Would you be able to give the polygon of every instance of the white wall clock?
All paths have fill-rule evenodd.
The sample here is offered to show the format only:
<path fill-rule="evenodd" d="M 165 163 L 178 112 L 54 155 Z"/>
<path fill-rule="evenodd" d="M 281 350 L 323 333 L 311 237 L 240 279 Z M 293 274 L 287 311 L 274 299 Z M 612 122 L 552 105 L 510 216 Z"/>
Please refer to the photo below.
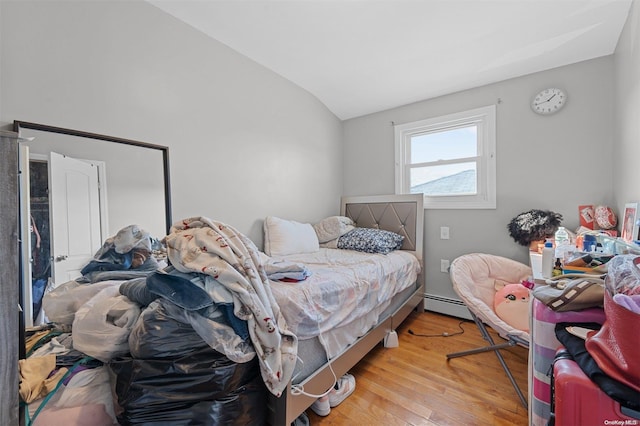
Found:
<path fill-rule="evenodd" d="M 562 109 L 566 103 L 567 99 L 566 93 L 562 90 L 558 88 L 547 88 L 539 92 L 533 99 L 531 103 L 531 107 L 537 114 L 547 115 L 555 113 Z"/>

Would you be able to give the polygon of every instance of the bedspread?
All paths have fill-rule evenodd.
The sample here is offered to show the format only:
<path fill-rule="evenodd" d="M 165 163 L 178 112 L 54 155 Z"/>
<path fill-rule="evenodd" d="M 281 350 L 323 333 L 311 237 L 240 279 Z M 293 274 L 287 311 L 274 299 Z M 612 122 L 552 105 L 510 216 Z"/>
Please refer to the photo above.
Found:
<path fill-rule="evenodd" d="M 257 249 L 252 241 L 229 225 L 203 217 L 192 217 L 175 223 L 165 238 L 168 257 L 171 263 L 178 271 L 186 273 L 201 273 L 212 277 L 232 293 L 234 304 L 234 313 L 239 319 L 247 321 L 250 337 L 257 354 L 265 384 L 274 395 L 279 396 L 286 387 L 293 373 L 297 351 L 297 337 L 288 328 L 267 283 L 267 277 Z"/>
<path fill-rule="evenodd" d="M 420 269 L 420 264 L 412 254 L 402 251 L 395 251 L 388 254 L 371 254 L 347 250 L 322 248 L 317 253 L 282 256 L 283 260 L 306 264 L 312 275 L 305 280 L 297 283 L 271 281 L 272 292 L 278 303 L 290 329 L 301 340 L 309 339 L 320 335 L 327 336 L 332 332 L 350 324 L 356 324 L 358 335 L 362 335 L 377 323 L 379 314 L 388 306 L 393 296 L 415 283 Z M 329 357 L 335 356 L 340 349 L 340 345 L 334 338 L 320 339 Z"/>

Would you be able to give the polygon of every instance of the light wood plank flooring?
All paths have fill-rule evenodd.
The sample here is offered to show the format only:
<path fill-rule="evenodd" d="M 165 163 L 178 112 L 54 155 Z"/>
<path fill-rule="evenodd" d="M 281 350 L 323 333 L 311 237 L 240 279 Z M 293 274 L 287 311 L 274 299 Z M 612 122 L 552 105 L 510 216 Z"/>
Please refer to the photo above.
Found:
<path fill-rule="evenodd" d="M 459 332 L 460 319 L 429 312 L 419 313 L 413 312 L 398 330 L 399 348 L 385 348 L 380 344 L 350 371 L 356 378 L 356 391 L 325 417 L 317 416 L 310 408 L 307 412 L 312 426 L 337 425 L 521 425 L 527 425 L 527 414 L 493 352 L 483 353 L 447 360 L 445 354 L 486 345 L 473 321 L 462 322 L 463 334 L 447 337 L 440 336 L 444 332 L 451 334 Z M 514 347 L 502 351 L 504 356 L 523 392 L 527 396 L 527 349 L 520 347 Z M 416 334 L 436 334 L 438 337 L 423 337 L 410 334 L 409 329 Z M 491 330 L 496 342 L 504 341 Z"/>

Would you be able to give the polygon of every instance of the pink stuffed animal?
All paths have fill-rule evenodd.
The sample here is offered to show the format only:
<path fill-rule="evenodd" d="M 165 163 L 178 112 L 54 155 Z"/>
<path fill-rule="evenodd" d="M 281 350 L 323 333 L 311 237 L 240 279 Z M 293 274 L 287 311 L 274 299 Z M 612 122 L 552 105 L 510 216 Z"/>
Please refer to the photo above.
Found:
<path fill-rule="evenodd" d="M 494 299 L 494 310 L 499 318 L 508 324 L 517 329 L 529 332 L 529 308 L 530 290 L 523 285 L 519 283 L 517 284 L 506 284 L 496 292 Z"/>

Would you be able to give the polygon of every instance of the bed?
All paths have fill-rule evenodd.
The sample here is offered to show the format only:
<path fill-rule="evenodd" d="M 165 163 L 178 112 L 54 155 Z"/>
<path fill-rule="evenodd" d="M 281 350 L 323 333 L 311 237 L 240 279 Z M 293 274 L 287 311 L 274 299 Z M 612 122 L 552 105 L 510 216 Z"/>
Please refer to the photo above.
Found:
<path fill-rule="evenodd" d="M 312 354 L 325 354 L 324 349 L 317 339 L 299 339 L 299 357 L 305 361 L 303 367 L 297 365 L 292 382 L 278 399 L 269 393 L 268 414 L 268 422 L 273 425 L 289 425 L 316 400 L 315 395 L 321 394 L 331 387 L 335 380 L 334 375 L 339 377 L 347 372 L 372 349 L 383 341 L 388 334 L 396 329 L 412 310 L 424 311 L 424 283 L 423 274 L 421 270 L 414 282 L 399 286 L 402 290 L 391 298 L 376 318 L 375 324 L 332 357 L 328 362 L 325 356 L 316 357 Z M 421 195 L 394 195 L 390 196 L 375 196 L 343 197 L 341 201 L 341 215 L 351 218 L 358 227 L 381 229 L 397 233 L 405 237 L 401 250 L 415 257 L 422 268 L 423 261 L 423 204 Z M 308 260 L 318 256 L 294 256 L 286 258 L 296 261 Z M 299 392 L 300 387 L 304 389 L 304 393 Z M 273 291 L 278 295 L 278 290 Z"/>
<path fill-rule="evenodd" d="M 251 379 L 252 393 L 236 395 L 236 405 L 201 406 L 205 413 L 230 417 L 222 422 L 241 422 L 238 417 L 250 406 L 261 406 L 247 417 L 251 424 L 265 420 L 273 426 L 289 425 L 313 403 L 318 395 L 327 391 L 337 378 L 346 373 L 372 349 L 390 335 L 413 310 L 424 311 L 423 244 L 423 204 L 421 195 L 393 195 L 389 196 L 342 197 L 340 217 L 351 219 L 356 227 L 390 231 L 403 237 L 400 249 L 384 254 L 372 254 L 326 247 L 304 253 L 295 248 L 292 253 L 280 256 L 279 260 L 305 265 L 310 272 L 308 278 L 297 283 L 269 280 L 269 287 L 280 311 L 272 310 L 276 323 L 281 314 L 287 321 L 287 330 L 282 335 L 294 350 L 281 352 L 292 357 L 295 366 L 286 381 L 279 383 L 280 396 L 253 385 L 261 375 L 270 391 L 264 371 L 265 361 L 261 355 L 250 362 L 228 361 L 225 368 L 233 368 Z M 203 343 L 192 331 L 202 324 L 202 315 L 189 314 L 186 310 L 170 314 L 164 296 L 149 304 L 138 304 L 130 290 L 145 280 L 148 287 L 151 278 L 137 278 L 126 281 L 97 281 L 86 287 L 75 282 L 65 283 L 66 290 L 99 292 L 109 313 L 114 302 L 131 329 L 127 330 L 109 325 L 117 336 L 119 356 L 113 357 L 114 338 L 108 346 L 99 340 L 101 324 L 84 324 L 78 320 L 79 315 L 96 313 L 94 296 L 83 304 L 66 299 L 61 314 L 72 313 L 65 323 L 73 322 L 74 346 L 84 338 L 86 350 L 79 350 L 109 365 L 118 377 L 116 392 L 121 381 L 125 384 L 122 393 L 134 393 L 130 376 L 121 378 L 117 370 L 129 369 L 139 371 L 148 368 L 154 381 L 161 360 L 134 356 L 135 352 L 154 350 L 182 344 L 153 338 L 174 339 L 188 322 L 193 326 L 189 335 L 195 344 L 183 339 L 184 346 L 204 345 L 206 351 L 216 350 L 223 358 L 225 353 L 216 346 L 215 337 Z M 154 317 L 155 312 L 183 317 L 185 321 L 171 322 L 177 328 L 161 336 L 152 336 L 153 321 L 162 318 Z M 133 402 L 144 416 L 158 415 L 145 397 Z M 183 261 L 170 256 L 177 250 L 168 250 L 170 263 L 174 266 Z M 193 231 L 195 222 L 184 220 L 183 230 Z M 246 239 L 250 248 L 250 258 L 255 260 L 256 247 Z M 221 267 L 233 271 L 241 268 L 230 262 Z M 260 322 L 249 323 L 249 329 L 268 327 Z M 314 293 L 321 287 L 330 286 L 330 292 Z M 172 233 L 165 238 L 168 248 L 172 243 Z M 158 388 L 161 405 L 165 389 Z M 76 328 L 85 328 L 83 335 L 77 335 Z M 183 411 L 195 411 L 185 403 Z M 150 339 L 145 348 L 143 343 L 148 334 Z M 260 263 L 274 260 L 262 257 Z M 167 376 L 170 384 L 176 376 Z M 326 264 L 340 265 L 338 269 Z M 164 321 L 162 327 L 172 326 Z M 193 248 L 185 247 L 187 254 Z M 357 283 L 354 288 L 348 281 Z M 140 324 L 152 324 L 141 328 Z"/>

